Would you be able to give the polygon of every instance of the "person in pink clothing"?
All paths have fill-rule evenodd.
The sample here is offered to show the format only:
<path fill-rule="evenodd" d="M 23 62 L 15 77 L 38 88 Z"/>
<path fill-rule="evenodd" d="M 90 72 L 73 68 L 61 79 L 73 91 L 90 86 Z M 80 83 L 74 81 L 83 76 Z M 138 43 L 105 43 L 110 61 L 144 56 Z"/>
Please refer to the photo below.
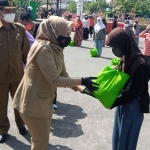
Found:
<path fill-rule="evenodd" d="M 142 31 L 139 36 L 139 37 L 144 38 L 145 38 L 144 45 L 143 56 L 144 54 L 150 64 L 150 27 L 149 27 L 147 28 L 145 29 L 147 30 Z"/>

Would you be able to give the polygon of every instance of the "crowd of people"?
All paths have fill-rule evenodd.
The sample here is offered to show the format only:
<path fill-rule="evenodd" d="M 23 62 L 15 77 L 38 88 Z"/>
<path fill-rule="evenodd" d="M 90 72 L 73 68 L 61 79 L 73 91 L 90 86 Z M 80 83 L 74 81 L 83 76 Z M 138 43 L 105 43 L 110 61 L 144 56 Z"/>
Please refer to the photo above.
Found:
<path fill-rule="evenodd" d="M 140 33 L 140 28 L 137 21 L 131 24 L 129 19 L 124 21 L 124 28 L 118 28 L 116 20 L 114 20 L 115 24 L 114 29 L 109 33 L 106 39 L 107 27 L 105 18 L 98 17 L 95 22 L 92 16 L 84 15 L 84 19 L 82 21 L 78 15 L 74 23 L 56 15 L 49 15 L 49 17 L 44 19 L 41 23 L 37 23 L 32 20 L 32 15 L 25 11 L 20 17 L 21 22 L 17 22 L 15 19 L 15 14 L 16 4 L 11 0 L 0 1 L 0 49 L 1 47 L 0 56 L 1 63 L 0 68 L 1 72 L 0 77 L 0 131 L 0 143 L 4 143 L 7 139 L 10 126 L 9 120 L 7 116 L 7 112 L 9 93 L 12 97 L 16 124 L 19 132 L 22 136 L 27 134 L 26 126 L 31 134 L 31 150 L 48 150 L 49 135 L 53 112 L 54 107 L 53 104 L 56 104 L 57 91 L 57 87 L 67 87 L 73 90 L 93 96 L 91 92 L 98 91 L 98 84 L 92 81 L 97 77 L 84 77 L 74 78 L 70 77 L 66 70 L 63 51 L 71 42 L 71 31 L 74 30 L 75 32 L 74 36 L 75 46 L 79 46 L 82 44 L 82 40 L 87 40 L 91 36 L 95 42 L 95 45 L 98 51 L 98 57 L 101 57 L 102 51 L 102 47 L 106 45 L 112 48 L 112 52 L 116 57 L 120 58 L 121 64 L 121 71 L 129 75 L 130 77 L 123 89 L 120 95 L 110 109 L 116 108 L 114 123 L 112 146 L 112 150 L 136 150 L 138 138 L 144 117 L 143 118 L 144 113 L 149 113 L 149 103 L 148 82 L 150 78 L 150 68 L 149 64 L 150 60 L 150 26 Z M 139 48 L 139 37 L 145 38 L 143 55 Z"/>

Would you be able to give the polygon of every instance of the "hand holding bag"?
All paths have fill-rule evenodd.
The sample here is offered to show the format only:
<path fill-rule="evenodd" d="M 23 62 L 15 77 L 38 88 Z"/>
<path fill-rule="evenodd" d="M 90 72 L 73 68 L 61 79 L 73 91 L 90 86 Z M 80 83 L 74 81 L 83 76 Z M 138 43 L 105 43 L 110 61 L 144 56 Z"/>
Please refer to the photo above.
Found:
<path fill-rule="evenodd" d="M 94 96 L 96 98 L 107 108 L 111 108 L 116 99 L 119 95 L 125 84 L 129 78 L 129 75 L 126 74 L 120 71 L 120 69 L 116 69 L 117 67 L 119 68 L 120 66 L 120 60 L 115 58 L 116 59 L 112 59 L 112 66 L 108 66 L 106 67 L 98 74 L 97 79 L 94 80 L 95 83 L 99 84 L 99 90 L 97 91 L 91 92 Z"/>

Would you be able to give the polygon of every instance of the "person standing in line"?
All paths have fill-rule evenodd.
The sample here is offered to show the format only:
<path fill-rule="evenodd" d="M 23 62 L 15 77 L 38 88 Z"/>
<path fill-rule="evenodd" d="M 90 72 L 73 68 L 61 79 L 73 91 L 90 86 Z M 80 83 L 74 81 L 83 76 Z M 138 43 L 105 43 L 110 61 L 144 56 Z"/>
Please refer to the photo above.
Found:
<path fill-rule="evenodd" d="M 83 21 L 82 19 L 83 29 L 83 39 L 86 40 L 89 38 L 89 34 L 90 20 L 88 19 L 88 15 L 85 15 Z"/>
<path fill-rule="evenodd" d="M 133 31 L 132 28 L 131 28 L 128 20 L 125 20 L 124 23 L 124 28 L 127 32 L 128 33 L 131 35 L 134 40 L 135 40 L 135 36 Z"/>
<path fill-rule="evenodd" d="M 133 22 L 130 16 L 128 16 L 129 25 L 131 28 L 131 30 L 133 26 Z"/>
<path fill-rule="evenodd" d="M 102 21 L 106 28 L 106 34 L 107 32 L 107 22 L 104 16 L 102 19 Z M 105 37 L 103 47 L 105 47 L 105 45 L 106 35 Z"/>
<path fill-rule="evenodd" d="M 148 89 L 148 84 L 150 77 L 150 67 L 146 59 L 142 54 L 136 43 L 134 41 L 130 34 L 127 33 L 124 29 L 120 28 L 115 28 L 108 36 L 105 44 L 111 47 L 112 47 L 112 51 L 114 55 L 120 58 L 121 62 L 121 71 L 129 75 L 130 77 L 119 96 L 118 97 L 115 101 L 111 109 L 115 107 L 116 107 L 114 122 L 113 134 L 112 139 L 112 150 L 136 150 L 136 148 L 140 131 L 143 121 L 144 117 L 144 113 L 150 113 L 149 106 L 150 105 Z"/>
<path fill-rule="evenodd" d="M 102 51 L 102 49 L 106 35 L 106 27 L 103 23 L 101 18 L 99 16 L 97 19 L 97 22 L 95 26 L 94 27 L 94 33 L 93 40 L 95 40 L 95 44 L 98 51 L 98 57 L 101 57 Z"/>
<path fill-rule="evenodd" d="M 70 78 L 66 70 L 64 59 L 64 53 L 63 55 L 64 48 L 70 44 L 71 39 L 70 35 L 73 27 L 73 22 L 68 21 L 60 17 L 56 16 L 52 16 L 47 19 L 43 20 L 40 25 L 39 28 L 36 39 L 29 52 L 27 60 L 27 64 L 25 69 L 25 73 L 21 82 L 15 94 L 13 101 L 13 106 L 18 110 L 30 133 L 32 142 L 31 149 L 34 150 L 48 150 L 49 136 L 50 128 L 52 119 L 53 109 L 53 103 L 55 96 L 55 94 L 57 87 L 68 87 L 72 88 L 79 85 L 83 85 L 91 91 L 97 90 L 98 88 L 96 84 L 92 80 L 96 77 L 74 78 Z"/>
<path fill-rule="evenodd" d="M 134 32 L 135 41 L 137 45 L 138 47 L 139 45 L 139 38 L 140 30 L 137 24 L 135 22 L 133 25 L 133 34 Z"/>
<path fill-rule="evenodd" d="M 144 44 L 143 54 L 147 59 L 150 64 L 150 27 L 148 28 L 147 28 L 143 31 L 140 33 L 139 37 L 144 38 L 145 39 Z"/>
<path fill-rule="evenodd" d="M 116 28 L 117 28 L 118 25 L 117 21 L 118 17 L 114 15 L 114 19 L 112 25 L 112 30 Z"/>
<path fill-rule="evenodd" d="M 22 23 L 25 27 L 25 30 L 29 32 L 35 39 L 36 37 L 37 31 L 39 27 L 40 23 L 39 22 L 35 22 L 32 20 L 32 16 L 27 12 L 25 12 L 20 15 L 21 25 Z"/>
<path fill-rule="evenodd" d="M 80 46 L 82 44 L 83 34 L 82 21 L 80 20 L 80 16 L 76 16 L 76 20 L 74 24 L 74 32 L 75 30 L 74 38 L 75 46 Z"/>
<path fill-rule="evenodd" d="M 17 88 L 21 80 L 24 73 L 23 68 L 22 62 L 26 63 L 27 54 L 28 54 L 30 47 L 28 39 L 25 31 L 23 27 L 15 23 L 14 24 L 15 15 L 15 11 L 16 7 L 14 2 L 11 0 L 2 0 L 4 1 L 0 1 L 0 19 L 1 17 L 0 25 L 0 58 L 1 62 L 0 69 L 0 117 L 0 143 L 4 143 L 6 140 L 8 136 L 8 131 L 10 127 L 9 119 L 8 119 L 7 115 L 7 111 L 9 96 L 9 91 L 12 98 L 13 98 Z M 17 110 L 15 108 L 14 110 L 15 120 L 20 134 L 23 135 L 27 134 L 27 132 L 23 122 Z"/>
<path fill-rule="evenodd" d="M 94 19 L 92 15 L 89 16 L 90 24 L 89 30 L 90 36 L 91 38 L 93 34 L 93 28 L 95 24 Z"/>

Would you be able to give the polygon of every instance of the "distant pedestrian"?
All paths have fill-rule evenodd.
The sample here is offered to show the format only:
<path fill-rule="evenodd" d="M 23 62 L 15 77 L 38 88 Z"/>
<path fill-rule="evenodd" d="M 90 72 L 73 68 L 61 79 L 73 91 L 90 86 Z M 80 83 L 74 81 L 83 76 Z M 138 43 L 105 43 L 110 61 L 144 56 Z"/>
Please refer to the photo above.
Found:
<path fill-rule="evenodd" d="M 106 26 L 106 34 L 107 32 L 107 22 L 104 16 L 102 19 L 103 24 Z M 103 47 L 105 47 L 105 45 L 106 35 L 105 37 Z"/>
<path fill-rule="evenodd" d="M 148 29 L 147 27 L 144 31 L 140 33 L 139 37 L 144 38 L 145 39 L 144 44 L 143 55 L 145 55 L 145 56 L 149 62 L 150 64 L 150 26 Z"/>
<path fill-rule="evenodd" d="M 112 26 L 112 30 L 116 28 L 118 26 L 117 23 L 118 25 L 117 20 L 118 17 L 114 15 L 114 18 Z"/>
<path fill-rule="evenodd" d="M 82 19 L 83 29 L 83 39 L 86 40 L 89 38 L 89 34 L 90 20 L 88 19 L 88 15 L 85 15 L 83 21 Z"/>
<path fill-rule="evenodd" d="M 82 44 L 83 34 L 82 21 L 80 20 L 80 16 L 76 16 L 76 20 L 74 24 L 74 32 L 75 30 L 74 38 L 75 46 L 80 46 Z"/>
<path fill-rule="evenodd" d="M 130 16 L 128 16 L 129 25 L 132 29 L 133 25 L 133 22 Z"/>
<path fill-rule="evenodd" d="M 89 16 L 90 24 L 89 30 L 90 36 L 91 38 L 93 34 L 93 28 L 95 24 L 94 19 L 92 15 Z"/>
<path fill-rule="evenodd" d="M 94 33 L 93 40 L 95 40 L 95 44 L 98 51 L 98 57 L 101 57 L 102 51 L 102 49 L 106 35 L 106 27 L 103 23 L 101 18 L 99 16 L 97 19 L 97 22 L 95 26 L 94 27 Z"/>
<path fill-rule="evenodd" d="M 133 32 L 135 37 L 135 41 L 138 47 L 139 45 L 139 39 L 140 29 L 136 23 L 134 23 L 133 26 Z"/>
<path fill-rule="evenodd" d="M 128 20 L 125 20 L 124 23 L 124 28 L 127 32 L 128 33 L 131 35 L 134 40 L 135 40 L 135 36 L 133 31 L 132 28 L 131 28 Z"/>

